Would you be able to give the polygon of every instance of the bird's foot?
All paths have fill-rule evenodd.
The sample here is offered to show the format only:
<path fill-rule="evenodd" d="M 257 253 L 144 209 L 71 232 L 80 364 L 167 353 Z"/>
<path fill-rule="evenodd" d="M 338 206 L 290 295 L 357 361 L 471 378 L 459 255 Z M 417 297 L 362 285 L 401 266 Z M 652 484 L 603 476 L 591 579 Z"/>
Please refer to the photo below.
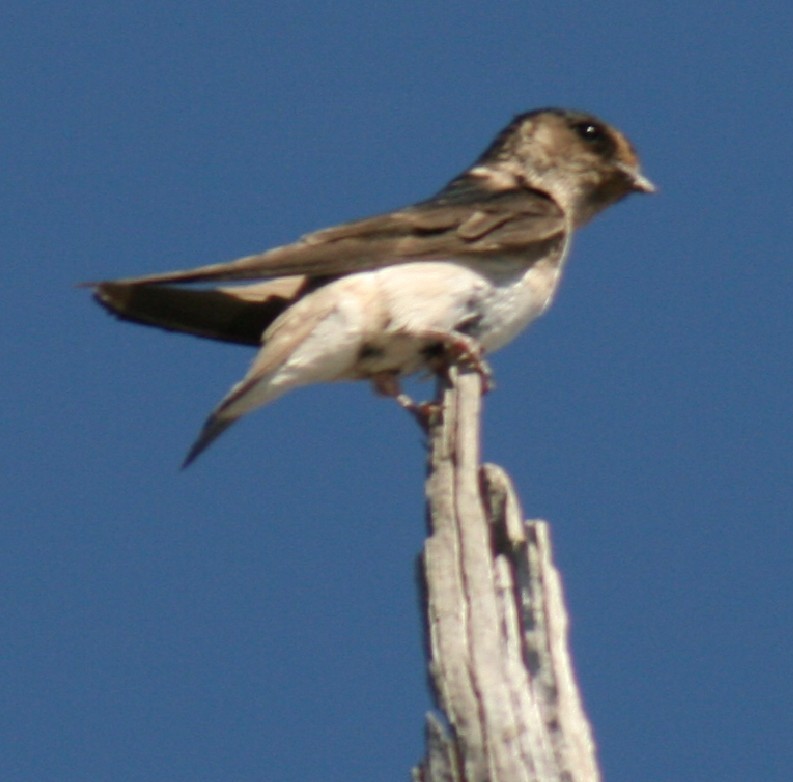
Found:
<path fill-rule="evenodd" d="M 436 402 L 416 402 L 409 395 L 402 392 L 398 376 L 392 372 L 380 372 L 370 377 L 375 393 L 394 399 L 400 407 L 410 413 L 424 431 L 428 432 L 430 427 L 440 413 L 441 406 Z"/>
<path fill-rule="evenodd" d="M 420 333 L 421 338 L 438 342 L 443 347 L 447 364 L 460 364 L 479 374 L 482 382 L 482 393 L 485 394 L 494 388 L 493 371 L 484 357 L 484 352 L 478 341 L 467 335 L 457 331 L 430 331 Z"/>

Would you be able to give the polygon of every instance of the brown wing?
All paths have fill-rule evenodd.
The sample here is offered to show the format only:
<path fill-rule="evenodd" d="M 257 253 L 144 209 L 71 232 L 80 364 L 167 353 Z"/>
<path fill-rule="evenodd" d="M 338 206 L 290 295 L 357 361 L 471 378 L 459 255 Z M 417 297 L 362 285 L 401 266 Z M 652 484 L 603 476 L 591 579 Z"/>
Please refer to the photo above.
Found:
<path fill-rule="evenodd" d="M 480 178 L 464 174 L 433 198 L 411 207 L 308 234 L 293 244 L 277 247 L 266 252 L 230 262 L 122 280 L 118 283 L 141 285 L 251 280 L 295 275 L 332 276 L 421 259 L 441 259 L 519 253 L 538 243 L 562 236 L 566 229 L 564 215 L 558 205 L 543 193 L 523 186 L 496 189 L 484 186 Z"/>
<path fill-rule="evenodd" d="M 114 315 L 124 320 L 211 339 L 239 344 L 259 346 L 263 332 L 281 313 L 311 287 L 305 277 L 286 277 L 259 284 L 208 290 L 180 288 L 168 285 L 141 285 L 122 281 L 102 283 L 95 286 L 94 297 L 106 309 Z"/>
<path fill-rule="evenodd" d="M 315 232 L 292 244 L 227 263 L 109 282 L 89 283 L 99 304 L 121 319 L 212 339 L 257 346 L 265 329 L 288 307 L 307 292 L 340 275 L 420 259 L 445 259 L 521 253 L 529 263 L 550 244 L 565 239 L 566 225 L 561 209 L 543 193 L 515 184 L 509 187 L 489 185 L 482 177 L 464 173 L 432 199 L 404 209 Z M 211 289 L 184 289 L 175 285 L 248 280 L 266 280 L 254 285 Z"/>

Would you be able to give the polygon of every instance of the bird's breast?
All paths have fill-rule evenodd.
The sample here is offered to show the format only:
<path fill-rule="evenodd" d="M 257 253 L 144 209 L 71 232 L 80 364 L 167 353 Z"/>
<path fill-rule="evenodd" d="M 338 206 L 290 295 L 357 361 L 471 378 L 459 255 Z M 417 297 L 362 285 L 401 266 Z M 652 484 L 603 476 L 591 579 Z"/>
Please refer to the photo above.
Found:
<path fill-rule="evenodd" d="M 546 309 L 552 298 L 559 277 L 558 264 L 540 260 L 527 269 L 514 261 L 489 260 L 475 263 L 424 261 L 392 266 L 375 271 L 361 273 L 369 292 L 367 323 L 354 373 L 360 377 L 384 371 L 410 374 L 423 368 L 437 341 L 421 335 L 436 333 L 462 332 L 473 337 L 489 352 L 501 348 Z"/>
<path fill-rule="evenodd" d="M 534 263 L 530 268 L 513 271 L 491 271 L 486 275 L 489 283 L 479 304 L 480 321 L 470 333 L 476 338 L 487 352 L 495 351 L 506 345 L 548 308 L 553 299 L 560 277 L 560 264 L 554 259 L 543 259 Z"/>

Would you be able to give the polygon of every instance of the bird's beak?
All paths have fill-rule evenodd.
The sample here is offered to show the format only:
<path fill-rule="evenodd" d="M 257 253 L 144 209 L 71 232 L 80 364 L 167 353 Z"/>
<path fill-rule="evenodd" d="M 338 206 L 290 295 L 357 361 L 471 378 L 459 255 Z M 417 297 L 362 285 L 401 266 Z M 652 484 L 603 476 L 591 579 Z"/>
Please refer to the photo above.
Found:
<path fill-rule="evenodd" d="M 646 193 L 654 193 L 657 189 L 653 182 L 641 174 L 637 173 L 636 174 L 633 179 L 633 185 L 635 190 Z"/>
<path fill-rule="evenodd" d="M 657 190 L 656 186 L 635 167 L 625 165 L 622 169 L 624 173 L 628 178 L 631 183 L 633 190 L 646 193 L 653 193 Z"/>

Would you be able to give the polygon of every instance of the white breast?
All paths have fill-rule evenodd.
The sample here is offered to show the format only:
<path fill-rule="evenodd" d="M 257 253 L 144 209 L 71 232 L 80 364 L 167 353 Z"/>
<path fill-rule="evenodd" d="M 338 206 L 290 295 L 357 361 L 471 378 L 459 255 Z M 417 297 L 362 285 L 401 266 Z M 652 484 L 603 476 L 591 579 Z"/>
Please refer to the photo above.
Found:
<path fill-rule="evenodd" d="M 367 317 L 369 333 L 365 338 L 369 353 L 357 368 L 362 375 L 391 368 L 407 374 L 419 370 L 426 359 L 421 352 L 428 343 L 416 340 L 414 335 L 429 331 L 444 332 L 460 330 L 476 338 L 487 352 L 491 352 L 504 346 L 549 306 L 560 275 L 557 264 L 541 261 L 528 270 L 513 261 L 489 260 L 479 263 L 433 262 L 425 261 L 392 266 L 360 274 L 371 286 L 371 317 Z"/>
<path fill-rule="evenodd" d="M 538 317 L 550 306 L 560 278 L 560 264 L 547 261 L 540 261 L 527 270 L 514 271 L 487 275 L 490 281 L 486 297 L 482 304 L 482 321 L 478 338 L 484 349 L 489 352 L 497 350 L 507 344 L 531 322 Z"/>

